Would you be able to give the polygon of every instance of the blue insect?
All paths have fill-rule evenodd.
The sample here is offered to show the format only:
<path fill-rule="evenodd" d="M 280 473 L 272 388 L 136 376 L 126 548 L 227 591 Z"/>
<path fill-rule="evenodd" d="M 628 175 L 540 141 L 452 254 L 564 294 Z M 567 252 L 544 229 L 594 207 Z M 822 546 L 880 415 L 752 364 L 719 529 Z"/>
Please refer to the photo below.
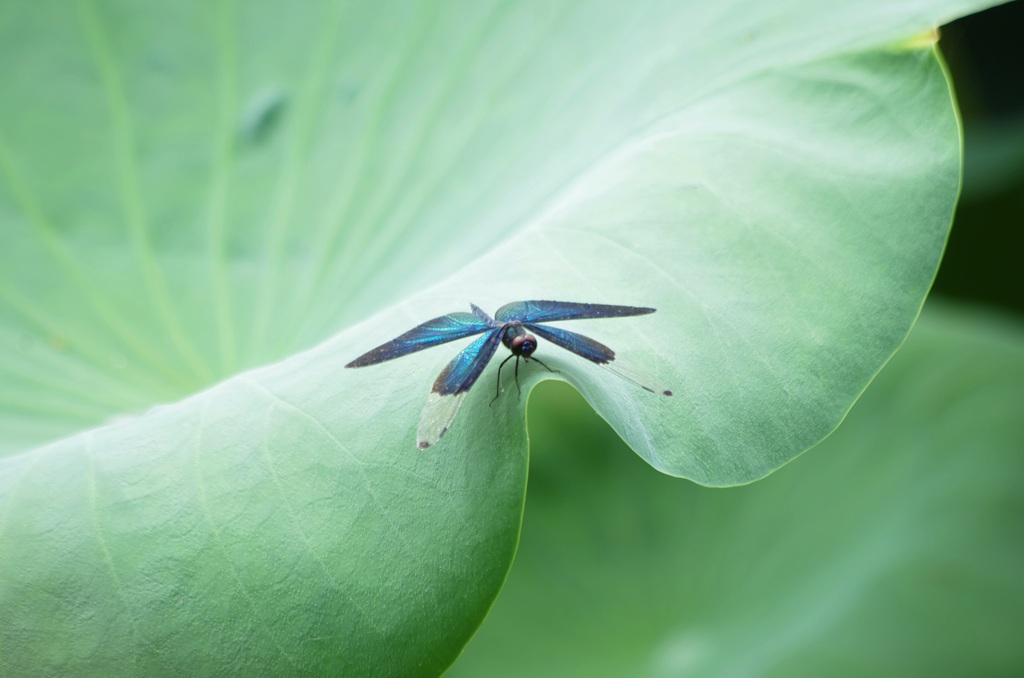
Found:
<path fill-rule="evenodd" d="M 345 367 L 354 368 L 376 364 L 458 339 L 483 333 L 480 337 L 458 354 L 437 377 L 422 413 L 417 432 L 417 447 L 425 449 L 436 443 L 448 430 L 468 392 L 480 376 L 501 343 L 512 351 L 499 366 L 497 391 L 500 395 L 500 370 L 515 356 L 515 376 L 517 391 L 519 359 L 536 361 L 550 371 L 555 372 L 533 355 L 537 348 L 537 340 L 533 333 L 600 366 L 650 392 L 671 396 L 672 392 L 659 386 L 649 377 L 617 361 L 615 352 L 603 344 L 581 334 L 539 324 L 551 321 L 645 315 L 656 311 L 652 308 L 538 300 L 509 303 L 499 308 L 493 319 L 477 306 L 471 304 L 472 313 L 458 312 L 441 316 L 425 322 L 348 363 Z"/>

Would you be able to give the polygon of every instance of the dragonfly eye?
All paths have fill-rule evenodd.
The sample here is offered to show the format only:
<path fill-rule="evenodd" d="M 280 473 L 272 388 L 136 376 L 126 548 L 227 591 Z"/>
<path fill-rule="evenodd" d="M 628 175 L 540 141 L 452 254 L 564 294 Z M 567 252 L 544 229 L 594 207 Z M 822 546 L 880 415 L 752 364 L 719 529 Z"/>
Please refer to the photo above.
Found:
<path fill-rule="evenodd" d="M 528 334 L 522 337 L 523 341 L 520 344 L 520 353 L 524 358 L 528 358 L 536 350 L 537 346 L 536 338 L 533 336 Z"/>
<path fill-rule="evenodd" d="M 514 355 L 520 355 L 528 358 L 536 349 L 537 345 L 535 337 L 528 334 L 515 336 L 512 340 L 510 348 Z"/>

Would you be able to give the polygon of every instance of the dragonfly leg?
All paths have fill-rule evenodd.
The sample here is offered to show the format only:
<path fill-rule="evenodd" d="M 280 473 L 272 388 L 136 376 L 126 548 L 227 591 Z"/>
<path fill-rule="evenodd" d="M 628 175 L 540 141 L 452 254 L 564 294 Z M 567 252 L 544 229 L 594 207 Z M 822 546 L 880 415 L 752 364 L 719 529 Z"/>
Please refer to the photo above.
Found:
<path fill-rule="evenodd" d="M 559 373 L 559 371 L 551 369 L 551 368 L 544 363 L 538 359 L 534 357 L 531 357 L 531 361 L 532 360 L 540 364 L 546 369 L 550 372 L 555 373 Z"/>
<path fill-rule="evenodd" d="M 489 405 L 490 406 L 500 395 L 500 376 L 501 370 L 505 363 L 513 357 L 513 355 L 509 355 L 506 359 L 501 362 L 499 366 L 497 378 L 496 395 Z"/>
<path fill-rule="evenodd" d="M 521 391 L 520 386 L 518 380 L 518 376 L 519 356 L 516 356 L 515 371 L 515 381 L 517 388 L 517 394 L 521 399 Z"/>

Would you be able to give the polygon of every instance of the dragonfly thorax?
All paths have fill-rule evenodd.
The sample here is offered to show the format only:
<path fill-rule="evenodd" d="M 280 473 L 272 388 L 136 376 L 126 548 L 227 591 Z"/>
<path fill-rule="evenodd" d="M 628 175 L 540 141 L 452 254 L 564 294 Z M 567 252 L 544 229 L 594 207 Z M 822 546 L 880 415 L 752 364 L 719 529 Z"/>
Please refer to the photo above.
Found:
<path fill-rule="evenodd" d="M 519 323 L 508 324 L 508 326 L 502 340 L 506 347 L 508 347 L 514 355 L 529 358 L 537 347 L 537 339 L 532 335 L 527 333 Z"/>

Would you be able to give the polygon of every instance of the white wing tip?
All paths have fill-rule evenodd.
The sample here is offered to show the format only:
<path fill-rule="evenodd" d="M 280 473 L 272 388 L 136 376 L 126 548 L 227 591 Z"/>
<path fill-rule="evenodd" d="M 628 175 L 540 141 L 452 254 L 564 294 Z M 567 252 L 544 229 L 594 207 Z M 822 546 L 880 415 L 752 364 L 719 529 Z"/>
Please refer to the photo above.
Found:
<path fill-rule="evenodd" d="M 417 447 L 422 450 L 426 450 L 437 443 L 448 431 L 466 395 L 465 392 L 454 395 L 441 396 L 435 392 L 431 392 L 422 413 L 417 432 Z"/>

